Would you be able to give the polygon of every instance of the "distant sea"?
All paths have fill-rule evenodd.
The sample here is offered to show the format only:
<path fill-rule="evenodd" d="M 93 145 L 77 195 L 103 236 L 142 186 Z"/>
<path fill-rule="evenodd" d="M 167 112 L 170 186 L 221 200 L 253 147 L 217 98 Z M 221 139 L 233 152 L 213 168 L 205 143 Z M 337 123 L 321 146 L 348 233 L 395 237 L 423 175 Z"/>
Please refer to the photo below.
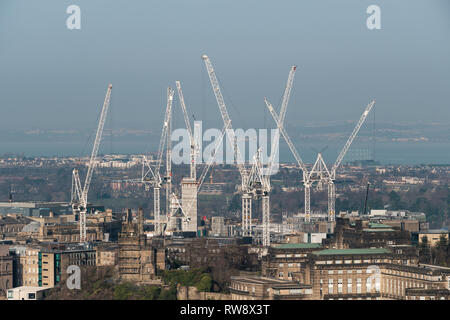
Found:
<path fill-rule="evenodd" d="M 408 165 L 427 164 L 450 164 L 450 143 L 434 142 L 376 142 L 374 159 L 382 164 L 404 164 Z M 30 141 L 14 142 L 0 141 L 0 155 L 7 154 L 23 154 L 28 157 L 41 156 L 86 156 L 90 154 L 91 145 L 74 141 L 64 142 L 58 141 L 54 142 L 44 141 L 28 142 Z M 149 145 L 140 139 L 136 141 L 115 141 L 113 144 L 106 141 L 100 146 L 100 154 L 143 154 L 141 153 L 156 151 L 157 145 Z M 325 160 L 328 163 L 334 162 L 342 145 L 336 146 L 328 145 L 324 142 L 316 143 L 310 142 L 296 145 L 301 156 L 306 163 L 314 162 L 317 150 L 321 150 L 327 147 L 322 153 Z M 280 149 L 280 162 L 295 162 L 287 146 L 283 143 Z M 356 145 L 350 148 L 349 155 L 352 155 L 352 149 L 367 148 Z M 354 155 L 351 159 L 348 157 L 344 160 L 358 160 Z"/>

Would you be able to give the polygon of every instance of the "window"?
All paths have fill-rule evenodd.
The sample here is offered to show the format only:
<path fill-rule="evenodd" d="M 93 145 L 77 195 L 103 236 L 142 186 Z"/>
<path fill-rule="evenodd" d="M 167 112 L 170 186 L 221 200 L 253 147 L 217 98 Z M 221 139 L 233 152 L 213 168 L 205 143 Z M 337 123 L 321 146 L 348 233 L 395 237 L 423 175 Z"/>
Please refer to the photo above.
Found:
<path fill-rule="evenodd" d="M 300 289 L 292 289 L 288 292 L 292 295 L 299 294 L 303 293 L 302 292 L 302 290 Z"/>
<path fill-rule="evenodd" d="M 371 279 L 369 276 L 366 281 L 366 290 L 367 292 L 371 292 L 372 286 Z"/>

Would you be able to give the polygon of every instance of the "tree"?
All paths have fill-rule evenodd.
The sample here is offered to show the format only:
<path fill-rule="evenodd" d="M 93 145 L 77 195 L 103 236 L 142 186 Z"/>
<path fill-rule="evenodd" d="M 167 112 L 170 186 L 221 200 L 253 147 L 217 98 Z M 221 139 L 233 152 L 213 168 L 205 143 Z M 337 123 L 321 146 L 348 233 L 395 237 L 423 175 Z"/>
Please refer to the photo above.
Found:
<path fill-rule="evenodd" d="M 430 263 L 430 253 L 431 255 L 430 248 L 428 242 L 428 238 L 425 236 L 423 236 L 419 245 L 419 262 L 424 263 Z"/>
<path fill-rule="evenodd" d="M 211 291 L 212 284 L 212 280 L 210 275 L 208 274 L 204 274 L 201 279 L 196 286 L 199 291 L 205 291 L 207 292 Z"/>

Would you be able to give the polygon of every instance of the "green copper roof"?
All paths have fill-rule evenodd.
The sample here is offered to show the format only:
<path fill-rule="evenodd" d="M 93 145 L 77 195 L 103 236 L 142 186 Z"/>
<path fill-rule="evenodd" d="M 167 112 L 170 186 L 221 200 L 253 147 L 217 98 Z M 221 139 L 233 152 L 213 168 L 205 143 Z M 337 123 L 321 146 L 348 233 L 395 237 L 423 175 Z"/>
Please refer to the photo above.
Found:
<path fill-rule="evenodd" d="M 317 243 L 284 243 L 286 244 L 281 244 L 273 245 L 274 248 L 281 249 L 292 249 L 311 248 L 321 248 L 321 244 Z"/>
<path fill-rule="evenodd" d="M 377 223 L 369 223 L 369 228 L 391 228 L 391 226 L 385 224 Z"/>
<path fill-rule="evenodd" d="M 356 249 L 330 249 L 318 251 L 313 252 L 313 254 L 321 256 L 322 255 L 355 255 L 376 254 L 381 254 L 390 253 L 391 251 L 387 249 L 383 248 L 360 248 Z"/>
<path fill-rule="evenodd" d="M 394 230 L 390 228 L 387 228 L 383 229 L 363 229 L 364 232 L 393 232 Z"/>

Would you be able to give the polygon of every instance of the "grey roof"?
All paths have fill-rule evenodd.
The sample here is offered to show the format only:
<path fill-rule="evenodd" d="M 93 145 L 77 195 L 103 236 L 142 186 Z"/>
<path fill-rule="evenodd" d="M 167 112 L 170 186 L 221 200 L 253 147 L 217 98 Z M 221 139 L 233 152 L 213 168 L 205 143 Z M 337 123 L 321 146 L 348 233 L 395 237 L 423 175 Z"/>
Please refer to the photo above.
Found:
<path fill-rule="evenodd" d="M 36 221 L 32 221 L 32 222 L 28 224 L 23 227 L 22 232 L 33 232 L 31 233 L 39 232 L 40 224 L 40 223 Z"/>

